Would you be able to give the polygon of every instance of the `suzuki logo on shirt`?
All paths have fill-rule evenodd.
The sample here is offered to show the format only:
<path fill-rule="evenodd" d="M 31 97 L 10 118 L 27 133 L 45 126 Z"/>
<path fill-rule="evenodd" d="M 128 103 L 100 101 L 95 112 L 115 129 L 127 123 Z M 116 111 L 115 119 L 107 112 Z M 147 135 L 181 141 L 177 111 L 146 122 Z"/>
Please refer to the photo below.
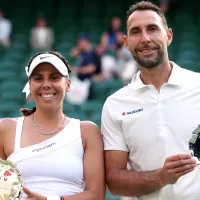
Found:
<path fill-rule="evenodd" d="M 43 147 L 32 150 L 32 152 L 36 152 L 34 151 L 38 152 L 45 149 L 49 148 L 56 144 L 55 142 L 52 143 Z"/>
<path fill-rule="evenodd" d="M 127 112 L 123 112 L 122 114 L 123 116 L 132 114 L 140 112 L 144 111 L 143 110 L 143 108 L 135 110 L 134 110 Z"/>

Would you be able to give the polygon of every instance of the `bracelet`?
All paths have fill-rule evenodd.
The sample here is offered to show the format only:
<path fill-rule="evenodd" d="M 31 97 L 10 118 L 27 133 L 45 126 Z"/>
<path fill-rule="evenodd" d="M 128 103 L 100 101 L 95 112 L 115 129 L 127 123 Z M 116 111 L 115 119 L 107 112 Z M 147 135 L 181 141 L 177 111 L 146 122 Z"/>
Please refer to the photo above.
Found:
<path fill-rule="evenodd" d="M 62 199 L 58 196 L 46 196 L 47 200 L 60 200 Z"/>

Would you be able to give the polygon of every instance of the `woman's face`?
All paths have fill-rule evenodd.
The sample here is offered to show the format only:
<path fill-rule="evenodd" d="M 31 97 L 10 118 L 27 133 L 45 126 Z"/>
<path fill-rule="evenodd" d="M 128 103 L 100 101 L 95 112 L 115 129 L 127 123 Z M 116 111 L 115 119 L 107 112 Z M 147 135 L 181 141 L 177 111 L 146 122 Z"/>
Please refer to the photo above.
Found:
<path fill-rule="evenodd" d="M 66 92 L 68 92 L 70 87 L 70 80 L 65 77 L 63 77 L 60 73 L 55 67 L 48 63 L 44 63 L 37 66 L 32 73 L 30 79 L 30 91 L 34 100 L 35 100 L 37 107 L 55 109 L 62 107 L 62 104 L 65 97 Z"/>

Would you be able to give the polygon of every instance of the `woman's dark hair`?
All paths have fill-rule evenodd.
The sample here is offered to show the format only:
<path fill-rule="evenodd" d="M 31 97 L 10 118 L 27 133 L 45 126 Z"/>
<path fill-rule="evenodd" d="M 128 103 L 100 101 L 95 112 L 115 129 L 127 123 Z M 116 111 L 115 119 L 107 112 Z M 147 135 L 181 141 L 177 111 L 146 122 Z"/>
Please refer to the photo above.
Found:
<path fill-rule="evenodd" d="M 68 61 L 58 52 L 54 51 L 43 51 L 45 52 L 40 52 L 33 56 L 28 63 L 28 71 L 31 64 L 35 57 L 39 56 L 37 55 L 46 54 L 52 54 L 56 56 L 61 59 L 67 68 L 68 70 L 69 75 L 71 72 L 70 66 Z M 20 112 L 23 116 L 27 116 L 30 115 L 36 111 L 36 107 L 32 108 L 34 109 L 25 108 L 21 108 L 20 111 Z"/>
<path fill-rule="evenodd" d="M 36 107 L 31 108 L 33 109 L 26 108 L 22 108 L 21 107 L 20 112 L 23 116 L 27 116 L 30 115 L 36 111 Z"/>

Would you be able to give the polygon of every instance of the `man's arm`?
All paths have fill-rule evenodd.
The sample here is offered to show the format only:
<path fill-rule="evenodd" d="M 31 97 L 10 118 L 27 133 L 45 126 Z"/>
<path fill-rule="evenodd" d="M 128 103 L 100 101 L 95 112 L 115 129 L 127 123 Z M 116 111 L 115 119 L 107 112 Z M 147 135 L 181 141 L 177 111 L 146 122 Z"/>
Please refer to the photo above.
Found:
<path fill-rule="evenodd" d="M 106 179 L 109 188 L 113 195 L 130 196 L 139 196 L 144 195 L 157 190 L 163 187 L 168 184 L 174 184 L 178 179 L 180 177 L 192 171 L 196 165 L 194 161 L 189 154 L 183 154 L 172 156 L 166 159 L 164 166 L 160 169 L 154 171 L 144 172 L 139 172 L 132 170 L 127 170 L 128 152 L 120 151 L 110 150 L 105 152 Z"/>
<path fill-rule="evenodd" d="M 76 74 L 93 74 L 95 72 L 96 68 L 95 64 L 90 64 L 80 67 L 74 67 L 72 68 L 72 72 Z"/>
<path fill-rule="evenodd" d="M 84 66 L 78 69 L 80 70 L 79 73 L 80 74 L 91 74 L 95 72 L 96 68 L 95 64 L 91 64 Z"/>

